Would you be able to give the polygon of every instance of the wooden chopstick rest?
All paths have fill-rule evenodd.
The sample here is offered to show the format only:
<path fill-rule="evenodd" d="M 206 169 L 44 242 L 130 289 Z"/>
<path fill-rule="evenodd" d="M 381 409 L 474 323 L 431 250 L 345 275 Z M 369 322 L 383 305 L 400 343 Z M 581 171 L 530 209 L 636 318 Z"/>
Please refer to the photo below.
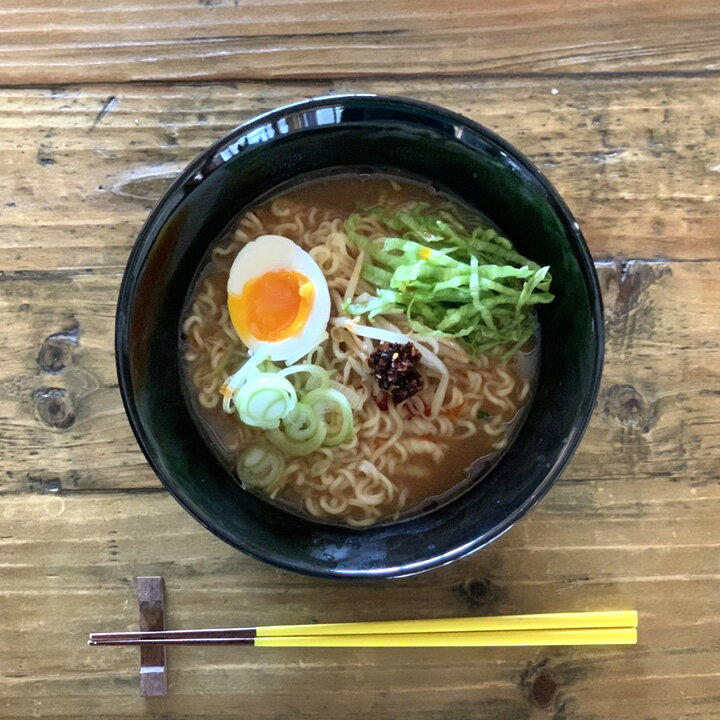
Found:
<path fill-rule="evenodd" d="M 145 576 L 137 578 L 137 596 L 139 607 L 139 626 L 141 632 L 154 631 L 162 631 L 166 630 L 165 615 L 164 581 L 162 576 Z M 155 697 L 167 695 L 167 662 L 165 645 L 140 645 L 140 692 L 142 697 Z"/>

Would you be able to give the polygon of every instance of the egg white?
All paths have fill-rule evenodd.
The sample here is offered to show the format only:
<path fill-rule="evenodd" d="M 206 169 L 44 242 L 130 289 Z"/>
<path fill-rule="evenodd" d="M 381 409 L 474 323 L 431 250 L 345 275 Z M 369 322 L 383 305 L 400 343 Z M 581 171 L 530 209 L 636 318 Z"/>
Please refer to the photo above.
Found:
<path fill-rule="evenodd" d="M 247 281 L 272 271 L 281 270 L 293 270 L 306 276 L 314 286 L 314 296 L 312 306 L 306 322 L 300 332 L 288 338 L 275 342 L 264 341 L 251 336 L 241 338 L 252 354 L 261 349 L 269 354 L 269 358 L 275 361 L 284 361 L 289 365 L 303 357 L 317 346 L 323 340 L 330 315 L 331 303 L 327 282 L 320 268 L 311 256 L 290 239 L 277 235 L 264 235 L 246 244 L 237 255 L 231 267 L 227 287 L 228 294 L 241 295 Z"/>

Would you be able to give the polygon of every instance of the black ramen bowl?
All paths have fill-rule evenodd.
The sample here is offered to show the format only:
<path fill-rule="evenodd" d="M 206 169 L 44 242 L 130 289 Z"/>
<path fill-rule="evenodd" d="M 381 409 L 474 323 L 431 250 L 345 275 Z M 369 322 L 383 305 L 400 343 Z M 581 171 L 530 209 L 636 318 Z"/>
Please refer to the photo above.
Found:
<path fill-rule="evenodd" d="M 245 122 L 194 160 L 157 204 L 141 232 L 130 257 L 119 296 L 116 327 L 116 356 L 120 388 L 130 422 L 148 461 L 171 494 L 201 524 L 234 547 L 281 568 L 325 577 L 386 578 L 418 573 L 467 556 L 503 534 L 545 495 L 570 459 L 591 416 L 600 378 L 603 352 L 602 306 L 593 263 L 577 224 L 554 188 L 525 157 L 493 132 L 446 109 L 402 98 L 362 95 L 320 97 L 275 110 Z M 242 210 L 272 191 L 306 176 L 337 172 L 339 167 L 351 172 L 374 170 L 424 179 L 481 211 L 502 229 L 521 253 L 552 269 L 555 301 L 539 308 L 542 341 L 537 391 L 517 436 L 488 475 L 458 497 L 434 511 L 401 522 L 360 530 L 314 522 L 283 510 L 242 489 L 203 439 L 182 389 L 179 342 L 182 306 L 208 245 L 217 239 Z"/>

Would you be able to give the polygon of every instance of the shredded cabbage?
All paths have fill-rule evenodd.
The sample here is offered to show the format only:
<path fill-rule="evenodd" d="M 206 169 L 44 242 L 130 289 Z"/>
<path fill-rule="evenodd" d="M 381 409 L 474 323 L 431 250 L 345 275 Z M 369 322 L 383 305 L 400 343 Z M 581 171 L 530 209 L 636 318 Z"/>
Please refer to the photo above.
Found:
<path fill-rule="evenodd" d="M 548 267 L 542 267 L 516 252 L 509 240 L 500 236 L 491 228 L 479 227 L 469 232 L 460 220 L 447 210 L 427 213 L 428 204 L 420 203 L 411 210 L 402 210 L 390 215 L 379 209 L 353 214 L 345 223 L 346 234 L 365 255 L 361 277 L 376 287 L 374 296 L 365 293 L 343 304 L 345 312 L 351 316 L 366 315 L 370 320 L 378 315 L 404 313 L 414 332 L 458 338 L 476 355 L 501 345 L 510 345 L 507 356 L 523 345 L 535 332 L 534 305 L 552 302 L 554 296 L 549 292 L 551 279 Z M 365 235 L 357 229 L 368 215 L 378 219 L 398 235 L 377 238 Z"/>

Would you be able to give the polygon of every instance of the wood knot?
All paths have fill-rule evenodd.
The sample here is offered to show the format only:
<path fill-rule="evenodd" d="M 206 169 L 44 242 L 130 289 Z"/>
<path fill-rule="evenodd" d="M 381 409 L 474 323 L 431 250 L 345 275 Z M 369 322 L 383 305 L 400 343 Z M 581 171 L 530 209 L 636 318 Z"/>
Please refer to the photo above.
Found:
<path fill-rule="evenodd" d="M 487 577 L 483 578 L 469 578 L 452 587 L 454 594 L 464 602 L 474 608 L 486 607 L 497 602 L 500 598 L 501 592 L 497 585 Z"/>
<path fill-rule="evenodd" d="M 52 147 L 46 144 L 41 144 L 38 149 L 36 157 L 37 163 L 42 166 L 54 165 L 56 161 L 52 153 Z"/>
<path fill-rule="evenodd" d="M 75 421 L 76 416 L 72 399 L 66 390 L 61 388 L 40 388 L 33 393 L 33 399 L 38 417 L 45 424 L 50 427 L 63 430 L 72 426 Z"/>
<path fill-rule="evenodd" d="M 552 705 L 557 693 L 558 685 L 556 681 L 550 673 L 546 672 L 542 672 L 534 678 L 529 687 L 529 697 L 532 702 L 540 708 L 546 709 Z"/>
<path fill-rule="evenodd" d="M 646 433 L 655 425 L 657 419 L 656 414 L 655 404 L 648 402 L 637 389 L 629 385 L 613 385 L 605 393 L 605 413 L 614 418 L 622 425 L 630 429 Z"/>
<path fill-rule="evenodd" d="M 57 374 L 63 371 L 67 365 L 71 362 L 73 354 L 78 345 L 79 333 L 79 327 L 76 323 L 71 329 L 49 335 L 43 342 L 38 355 L 37 362 L 42 372 L 53 374 Z"/>
<path fill-rule="evenodd" d="M 609 339 L 619 342 L 624 351 L 630 351 L 636 337 L 652 335 L 655 324 L 655 315 L 652 302 L 653 286 L 661 282 L 672 275 L 669 265 L 663 262 L 625 261 L 598 261 L 596 265 L 605 307 L 606 328 Z"/>
<path fill-rule="evenodd" d="M 520 677 L 520 689 L 527 698 L 529 703 L 544 710 L 557 710 L 564 706 L 558 697 L 560 685 L 552 668 L 549 658 L 542 658 L 535 662 L 529 663 Z M 556 712 L 553 717 L 558 717 Z"/>
<path fill-rule="evenodd" d="M 52 477 L 46 478 L 39 475 L 32 474 L 28 474 L 27 479 L 29 488 L 31 491 L 46 494 L 59 494 L 63 490 L 61 478 L 57 477 Z"/>

